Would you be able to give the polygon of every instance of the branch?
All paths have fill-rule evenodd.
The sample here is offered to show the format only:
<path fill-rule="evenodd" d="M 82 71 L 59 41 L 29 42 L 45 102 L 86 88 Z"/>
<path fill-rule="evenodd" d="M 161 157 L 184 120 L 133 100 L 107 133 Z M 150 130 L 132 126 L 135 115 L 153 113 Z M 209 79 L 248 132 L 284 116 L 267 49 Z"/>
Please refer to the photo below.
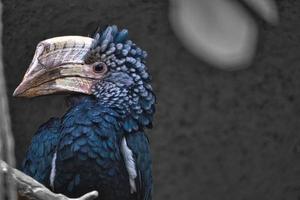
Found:
<path fill-rule="evenodd" d="M 0 160 L 0 173 L 3 173 L 7 175 L 16 185 L 18 193 L 22 196 L 26 196 L 28 198 L 32 200 L 92 200 L 98 197 L 98 193 L 97 191 L 93 191 L 88 193 L 84 195 L 79 198 L 69 198 L 61 194 L 56 194 L 51 191 L 43 185 L 27 175 L 18 170 L 11 167 L 6 163 L 4 161 Z"/>

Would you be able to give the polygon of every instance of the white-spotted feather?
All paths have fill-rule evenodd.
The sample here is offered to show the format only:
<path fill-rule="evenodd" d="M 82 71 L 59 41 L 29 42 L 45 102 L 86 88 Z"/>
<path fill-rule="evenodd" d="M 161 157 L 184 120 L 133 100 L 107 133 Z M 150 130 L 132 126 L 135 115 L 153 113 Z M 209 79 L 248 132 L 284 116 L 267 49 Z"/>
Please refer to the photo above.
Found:
<path fill-rule="evenodd" d="M 132 150 L 128 147 L 127 142 L 125 136 L 122 140 L 121 149 L 121 151 L 123 155 L 125 163 L 125 165 L 127 169 L 129 176 L 129 182 L 131 189 L 131 193 L 137 192 L 136 191 L 136 187 L 135 180 L 137 176 L 137 173 L 135 163 L 135 159 L 134 161 Z"/>
<path fill-rule="evenodd" d="M 52 161 L 51 166 L 50 181 L 50 185 L 52 189 L 53 191 L 54 189 L 54 183 L 56 172 L 56 162 L 57 154 L 55 151 Z"/>

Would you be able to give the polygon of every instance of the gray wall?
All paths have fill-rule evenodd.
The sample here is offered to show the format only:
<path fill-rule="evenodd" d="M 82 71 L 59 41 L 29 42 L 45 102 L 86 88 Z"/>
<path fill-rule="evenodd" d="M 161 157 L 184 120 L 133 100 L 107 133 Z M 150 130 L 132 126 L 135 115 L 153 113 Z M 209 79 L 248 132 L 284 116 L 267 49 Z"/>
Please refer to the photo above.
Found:
<path fill-rule="evenodd" d="M 153 131 L 149 131 L 152 146 L 155 183 L 154 199 L 173 200 L 225 200 L 259 199 L 266 200 L 287 199 L 291 200 L 300 198 L 300 38 L 300 2 L 289 0 L 278 1 L 281 23 L 276 27 L 269 26 L 260 21 L 261 36 L 257 55 L 254 62 L 250 68 L 234 72 L 227 72 L 214 69 L 189 53 L 180 43 L 171 30 L 168 20 L 168 2 L 160 0 L 127 0 L 68 0 L 64 1 L 58 0 L 45 1 L 35 0 L 4 0 L 4 58 L 13 127 L 16 143 L 16 154 L 19 165 L 23 157 L 32 135 L 39 125 L 52 116 L 61 116 L 66 109 L 63 98 L 59 96 L 44 97 L 33 99 L 13 99 L 11 94 L 21 79 L 32 58 L 37 43 L 46 38 L 69 34 L 88 35 L 97 25 L 115 24 L 129 29 L 132 39 L 149 52 L 148 64 L 153 76 L 153 83 L 158 99 L 157 112 Z"/>

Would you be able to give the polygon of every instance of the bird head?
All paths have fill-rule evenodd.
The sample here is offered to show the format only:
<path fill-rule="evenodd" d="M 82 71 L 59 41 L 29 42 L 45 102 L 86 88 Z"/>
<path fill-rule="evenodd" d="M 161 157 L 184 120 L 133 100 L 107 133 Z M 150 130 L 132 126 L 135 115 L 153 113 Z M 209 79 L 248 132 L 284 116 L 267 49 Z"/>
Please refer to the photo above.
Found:
<path fill-rule="evenodd" d="M 139 127 L 151 127 L 152 123 L 152 117 L 155 111 L 155 97 L 150 84 L 150 79 L 147 68 L 145 64 L 145 60 L 147 53 L 140 48 L 128 38 L 128 31 L 124 29 L 120 30 L 115 26 L 109 26 L 102 31 L 96 31 L 94 37 L 72 36 L 65 36 L 52 38 L 42 41 L 38 44 L 32 61 L 24 76 L 23 80 L 14 92 L 13 96 L 22 97 L 32 97 L 60 93 L 76 93 L 91 96 L 98 102 L 106 106 L 114 106 L 127 117 L 123 126 L 128 132 L 139 129 Z"/>
<path fill-rule="evenodd" d="M 19 97 L 33 97 L 58 93 L 81 93 L 89 95 L 93 95 L 98 98 L 106 99 L 110 98 L 110 101 L 120 95 L 126 96 L 124 93 L 130 93 L 133 97 L 138 96 L 148 96 L 148 93 L 152 91 L 145 61 L 147 53 L 139 48 L 130 40 L 128 40 L 128 31 L 124 29 L 119 31 L 116 26 L 108 26 L 105 30 L 96 32 L 94 37 L 72 36 L 66 36 L 51 38 L 40 42 L 37 46 L 33 59 L 20 84 L 15 90 L 13 95 Z"/>

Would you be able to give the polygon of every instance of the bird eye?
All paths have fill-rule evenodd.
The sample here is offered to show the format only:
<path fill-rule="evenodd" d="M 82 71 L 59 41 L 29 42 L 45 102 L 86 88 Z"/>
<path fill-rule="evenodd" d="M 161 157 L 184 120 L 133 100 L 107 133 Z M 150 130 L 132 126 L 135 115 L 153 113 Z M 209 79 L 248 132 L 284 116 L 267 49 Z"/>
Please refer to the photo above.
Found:
<path fill-rule="evenodd" d="M 93 66 L 93 69 L 96 74 L 97 73 L 104 73 L 107 69 L 107 67 L 105 63 L 101 62 L 96 64 Z"/>

